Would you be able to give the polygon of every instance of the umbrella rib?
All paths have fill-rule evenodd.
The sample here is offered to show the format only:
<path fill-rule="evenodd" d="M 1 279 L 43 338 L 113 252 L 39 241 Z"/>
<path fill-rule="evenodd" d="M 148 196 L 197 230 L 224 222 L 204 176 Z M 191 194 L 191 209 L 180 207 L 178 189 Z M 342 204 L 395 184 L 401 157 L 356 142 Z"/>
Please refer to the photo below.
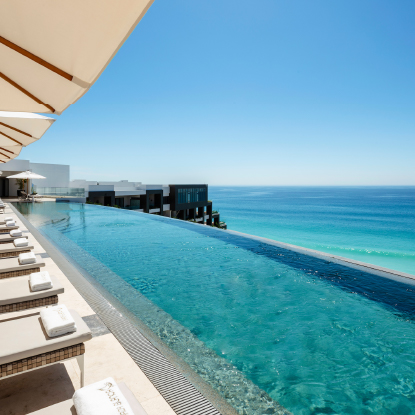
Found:
<path fill-rule="evenodd" d="M 70 81 L 73 81 L 73 76 L 58 68 L 28 51 L 0 36 L 0 43 L 6 46 L 20 54 L 30 59 L 44 67 Z"/>
<path fill-rule="evenodd" d="M 2 155 L 8 158 L 8 159 L 12 159 L 10 157 L 5 154 L 0 152 L 0 155 Z"/>
<path fill-rule="evenodd" d="M 2 125 L 13 130 L 29 137 L 32 137 L 32 135 L 16 128 L 9 125 L 5 123 L 1 122 L 0 121 L 0 125 Z"/>
<path fill-rule="evenodd" d="M 8 152 L 12 154 L 16 154 L 15 153 L 2 147 L 0 147 L 0 151 L 1 150 Z"/>
<path fill-rule="evenodd" d="M 36 97 L 12 80 L 2 73 L 0 71 L 0 77 L 20 91 L 39 104 L 40 104 L 46 107 L 52 111 L 53 114 L 56 110 L 51 106 L 42 102 L 41 100 Z"/>
<path fill-rule="evenodd" d="M 17 143 L 22 146 L 24 146 L 24 144 L 18 141 L 4 133 L 0 131 L 0 134 Z M 1 122 L 0 124 L 2 124 Z"/>

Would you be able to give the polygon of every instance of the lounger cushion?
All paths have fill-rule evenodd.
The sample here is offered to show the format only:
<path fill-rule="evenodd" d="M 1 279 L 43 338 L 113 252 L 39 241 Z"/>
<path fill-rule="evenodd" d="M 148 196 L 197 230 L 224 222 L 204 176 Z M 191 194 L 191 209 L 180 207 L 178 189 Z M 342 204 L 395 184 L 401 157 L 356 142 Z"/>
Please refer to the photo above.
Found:
<path fill-rule="evenodd" d="M 134 395 L 126 385 L 124 382 L 120 382 L 122 383 L 117 383 L 117 385 L 128 402 L 135 415 L 147 415 L 147 414 L 144 409 L 137 400 Z"/>
<path fill-rule="evenodd" d="M 40 410 L 31 413 L 28 415 L 77 415 L 72 399 L 67 400 Z M 120 382 L 122 383 L 117 383 L 117 385 L 130 405 L 132 410 L 135 415 L 148 415 L 132 393 L 125 384 L 124 382 Z"/>
<path fill-rule="evenodd" d="M 73 403 L 72 399 L 68 399 L 68 400 L 52 405 L 46 408 L 41 409 L 37 411 L 29 413 L 28 415 L 77 415 L 75 407 Z"/>
<path fill-rule="evenodd" d="M 0 242 L 11 241 L 15 240 L 16 239 L 24 237 L 27 238 L 29 237 L 26 235 L 18 236 L 16 237 L 12 236 L 8 233 L 2 233 L 4 234 L 0 234 Z"/>
<path fill-rule="evenodd" d="M 18 259 L 17 257 L 13 258 L 9 258 L 3 259 L 0 262 L 0 273 L 8 272 L 23 269 L 32 269 L 35 267 L 43 267 L 46 265 L 45 264 L 40 256 L 36 255 L 36 261 L 35 263 L 27 264 L 20 264 Z"/>
<path fill-rule="evenodd" d="M 85 342 L 92 338 L 91 331 L 75 310 L 69 310 L 75 321 L 77 328 L 76 332 L 53 338 L 48 337 L 43 327 L 39 313 L 30 314 L 24 317 L 0 321 L 0 365 L 44 353 Z"/>
<path fill-rule="evenodd" d="M 31 250 L 35 248 L 31 245 L 29 245 L 17 247 L 14 245 L 13 241 L 8 242 L 10 243 L 4 243 L 0 244 L 0 253 L 13 252 L 18 251 L 22 251 L 22 249 L 27 250 Z M 15 239 L 21 239 L 22 237 L 18 238 Z"/>
<path fill-rule="evenodd" d="M 5 221 L 7 220 L 0 220 L 0 225 L 5 225 L 7 221 L 8 222 L 10 220 Z M 14 222 L 16 222 L 15 219 Z"/>
<path fill-rule="evenodd" d="M 30 288 L 29 275 L 11 278 L 0 279 L 0 305 L 4 305 L 43 298 L 63 293 L 64 289 L 57 277 L 51 276 L 53 288 L 45 290 L 33 292 Z"/>

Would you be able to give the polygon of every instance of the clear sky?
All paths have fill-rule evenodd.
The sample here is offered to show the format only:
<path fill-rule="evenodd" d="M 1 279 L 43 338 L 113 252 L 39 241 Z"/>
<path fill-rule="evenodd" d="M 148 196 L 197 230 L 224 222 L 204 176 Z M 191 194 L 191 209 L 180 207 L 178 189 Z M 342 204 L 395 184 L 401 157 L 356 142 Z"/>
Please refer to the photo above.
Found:
<path fill-rule="evenodd" d="M 71 179 L 141 181 L 145 183 L 205 183 L 216 185 L 415 185 L 415 0 L 386 1 L 382 0 L 155 0 L 154 4 L 96 83 L 83 98 L 64 112 L 41 140 L 23 150 L 20 157 L 35 162 L 71 164 Z"/>

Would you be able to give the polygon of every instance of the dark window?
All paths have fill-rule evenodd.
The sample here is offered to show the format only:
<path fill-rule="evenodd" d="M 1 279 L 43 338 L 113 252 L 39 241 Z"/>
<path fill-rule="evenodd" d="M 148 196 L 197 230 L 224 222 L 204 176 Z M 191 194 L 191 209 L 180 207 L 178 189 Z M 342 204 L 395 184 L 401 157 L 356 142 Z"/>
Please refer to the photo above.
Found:
<path fill-rule="evenodd" d="M 206 188 L 198 188 L 194 188 L 178 189 L 178 203 L 181 204 L 192 203 L 202 201 L 206 201 L 207 199 L 207 195 Z"/>
<path fill-rule="evenodd" d="M 124 198 L 115 198 L 115 205 L 120 206 L 118 207 L 124 208 Z"/>
<path fill-rule="evenodd" d="M 140 199 L 131 198 L 130 203 L 130 208 L 133 209 L 141 209 L 140 206 Z"/>

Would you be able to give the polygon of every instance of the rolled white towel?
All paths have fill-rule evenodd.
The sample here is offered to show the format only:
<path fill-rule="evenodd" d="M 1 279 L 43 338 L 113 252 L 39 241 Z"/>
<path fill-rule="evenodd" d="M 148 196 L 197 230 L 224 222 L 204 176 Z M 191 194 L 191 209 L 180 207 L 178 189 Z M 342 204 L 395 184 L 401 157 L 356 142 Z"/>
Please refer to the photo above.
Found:
<path fill-rule="evenodd" d="M 5 223 L 7 227 L 9 227 L 16 226 L 16 225 L 15 221 L 11 220 L 12 221 L 6 221 L 6 223 Z"/>
<path fill-rule="evenodd" d="M 5 217 L 4 220 L 5 222 L 10 221 L 14 221 L 14 218 L 12 217 Z"/>
<path fill-rule="evenodd" d="M 45 271 L 41 272 L 31 273 L 29 278 L 30 282 L 30 286 L 32 291 L 39 291 L 47 289 L 53 288 L 53 284 L 49 274 L 48 271 Z"/>
<path fill-rule="evenodd" d="M 35 263 L 36 261 L 36 257 L 34 253 L 30 252 L 31 253 L 21 253 L 18 258 L 21 265 Z"/>
<path fill-rule="evenodd" d="M 92 415 L 96 414 L 103 415 L 134 415 L 134 414 L 128 402 L 116 384 L 113 378 L 108 378 L 77 390 L 73 396 L 73 400 L 76 411 L 78 415 Z"/>
<path fill-rule="evenodd" d="M 65 305 L 61 304 L 56 306 L 49 307 L 41 310 L 40 314 L 43 325 L 49 337 L 56 337 L 56 336 L 76 331 L 75 323 L 73 318 Z"/>
<path fill-rule="evenodd" d="M 23 247 L 28 246 L 28 239 L 26 238 L 17 238 L 19 239 L 15 239 L 13 242 L 16 248 L 17 247 Z"/>
<path fill-rule="evenodd" d="M 22 236 L 22 231 L 19 229 L 14 229 L 16 230 L 12 230 L 9 232 L 10 236 L 15 237 Z"/>

